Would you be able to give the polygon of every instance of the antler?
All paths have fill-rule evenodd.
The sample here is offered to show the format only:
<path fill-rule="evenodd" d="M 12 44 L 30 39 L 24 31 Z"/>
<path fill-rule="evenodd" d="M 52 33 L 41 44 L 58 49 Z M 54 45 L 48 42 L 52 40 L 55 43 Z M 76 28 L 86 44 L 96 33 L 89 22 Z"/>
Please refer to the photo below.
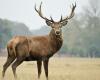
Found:
<path fill-rule="evenodd" d="M 49 21 L 54 22 L 52 18 L 53 17 L 49 17 L 51 18 L 51 20 L 43 16 L 41 9 L 42 3 L 42 1 L 38 10 L 37 11 L 36 4 L 35 5 L 35 10 L 39 15 L 39 16 L 47 21 Z"/>
<path fill-rule="evenodd" d="M 76 7 L 76 2 L 74 6 L 74 4 L 72 4 L 72 7 L 70 15 L 64 18 L 63 19 L 61 15 L 61 17 L 60 22 L 65 21 L 72 18 L 74 15 L 75 14 L 74 11 Z"/>

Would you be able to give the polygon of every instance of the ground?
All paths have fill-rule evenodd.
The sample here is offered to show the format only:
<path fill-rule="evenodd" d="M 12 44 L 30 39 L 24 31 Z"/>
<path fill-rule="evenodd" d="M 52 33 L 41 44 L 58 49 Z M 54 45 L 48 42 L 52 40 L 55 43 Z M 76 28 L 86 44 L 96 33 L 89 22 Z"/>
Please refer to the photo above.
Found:
<path fill-rule="evenodd" d="M 94 59 L 86 58 L 68 58 L 64 57 L 60 58 L 54 57 L 50 59 L 49 68 L 49 80 L 100 80 L 100 59 L 98 58 L 92 58 Z M 36 62 L 25 62 L 21 64 L 17 69 L 18 80 L 37 80 L 37 73 Z M 11 67 L 9 67 L 6 73 L 5 80 L 14 80 L 14 78 L 12 72 Z M 0 80 L 1 80 L 1 76 L 2 68 L 3 65 L 6 60 L 6 59 L 7 58 L 4 57 L 0 58 Z M 39 80 L 47 80 L 45 79 L 44 70 L 42 70 L 42 72 L 41 79 Z M 43 67 L 41 68 L 43 69 Z"/>

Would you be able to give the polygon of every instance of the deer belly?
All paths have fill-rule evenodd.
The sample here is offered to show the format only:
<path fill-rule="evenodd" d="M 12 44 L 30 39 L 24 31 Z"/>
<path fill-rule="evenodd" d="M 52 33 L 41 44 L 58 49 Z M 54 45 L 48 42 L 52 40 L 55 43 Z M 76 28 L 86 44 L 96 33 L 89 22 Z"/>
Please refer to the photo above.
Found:
<path fill-rule="evenodd" d="M 44 55 L 44 54 L 41 55 L 37 54 L 39 55 L 34 54 L 30 54 L 29 56 L 25 58 L 25 61 L 30 61 L 43 60 L 49 58 L 52 56 L 53 56 L 53 54 L 49 54 L 47 55 L 48 54 Z"/>
<path fill-rule="evenodd" d="M 25 58 L 25 61 L 33 61 L 38 60 L 42 60 L 48 56 L 45 55 L 40 53 L 34 52 L 30 52 L 29 56 Z"/>
<path fill-rule="evenodd" d="M 30 56 L 28 57 L 27 58 L 26 56 L 25 61 L 31 61 L 42 60 L 42 57 Z"/>

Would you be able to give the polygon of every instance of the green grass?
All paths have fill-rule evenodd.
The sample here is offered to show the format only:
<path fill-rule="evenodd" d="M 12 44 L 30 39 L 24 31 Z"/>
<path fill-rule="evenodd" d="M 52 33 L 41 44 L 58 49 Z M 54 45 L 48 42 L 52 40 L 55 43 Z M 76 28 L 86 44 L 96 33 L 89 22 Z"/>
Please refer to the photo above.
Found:
<path fill-rule="evenodd" d="M 91 59 L 85 58 L 56 58 L 54 57 L 50 59 L 49 68 L 49 80 L 100 80 L 100 59 L 98 58 Z M 21 64 L 17 69 L 18 80 L 37 80 L 37 73 L 36 62 L 25 62 Z M 9 67 L 6 73 L 5 80 L 14 80 L 14 78 L 12 72 L 11 67 Z M 1 76 L 2 68 L 3 65 L 6 60 L 6 58 L 0 58 L 0 80 L 1 80 Z M 42 70 L 41 79 L 39 80 L 46 80 L 45 77 L 44 70 L 42 66 Z"/>

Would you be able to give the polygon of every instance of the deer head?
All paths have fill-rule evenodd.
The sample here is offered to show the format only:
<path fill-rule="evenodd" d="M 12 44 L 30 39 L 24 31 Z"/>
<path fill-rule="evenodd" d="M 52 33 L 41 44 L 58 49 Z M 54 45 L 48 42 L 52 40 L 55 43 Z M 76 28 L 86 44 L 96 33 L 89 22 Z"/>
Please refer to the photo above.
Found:
<path fill-rule="evenodd" d="M 36 7 L 36 4 L 35 6 L 35 10 L 39 15 L 42 19 L 43 18 L 48 26 L 51 26 L 52 29 L 56 35 L 60 35 L 61 34 L 61 30 L 62 26 L 65 26 L 68 22 L 68 20 L 72 18 L 74 15 L 74 11 L 76 7 L 76 2 L 75 5 L 73 3 L 72 6 L 70 15 L 63 18 L 61 15 L 61 19 L 57 22 L 53 20 L 52 17 L 50 17 L 51 19 L 49 19 L 43 16 L 41 9 L 42 3 L 42 1 L 38 10 Z"/>

